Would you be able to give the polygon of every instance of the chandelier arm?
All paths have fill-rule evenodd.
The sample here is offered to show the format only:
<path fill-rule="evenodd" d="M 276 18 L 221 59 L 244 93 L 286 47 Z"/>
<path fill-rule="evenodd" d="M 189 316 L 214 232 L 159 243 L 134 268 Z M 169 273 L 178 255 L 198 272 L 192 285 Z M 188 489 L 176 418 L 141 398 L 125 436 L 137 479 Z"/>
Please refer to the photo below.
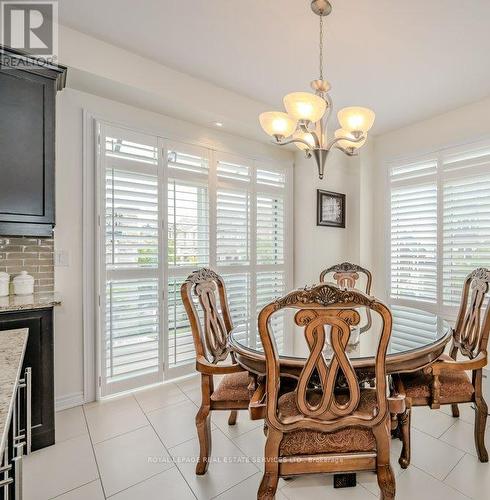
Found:
<path fill-rule="evenodd" d="M 353 148 L 350 148 L 351 150 L 344 148 L 338 145 L 334 145 L 335 148 L 338 149 L 348 156 L 350 157 L 357 156 L 359 156 L 358 155 L 357 151 Z"/>
<path fill-rule="evenodd" d="M 281 142 L 274 142 L 272 143 L 279 146 L 283 146 L 288 145 L 294 143 L 301 143 L 307 146 L 309 148 L 307 149 L 312 149 L 312 147 L 310 143 L 309 143 L 305 140 L 299 138 L 295 138 L 293 139 L 288 140 Z M 315 134 L 311 134 L 315 137 L 317 135 Z"/>
<path fill-rule="evenodd" d="M 345 140 L 349 142 L 356 143 L 358 143 L 365 139 L 365 135 L 361 135 L 358 139 L 354 139 L 343 137 L 339 137 L 332 140 L 328 145 L 326 149 L 329 150 L 334 146 L 339 149 L 343 150 L 346 148 L 343 148 L 337 145 L 338 142 Z"/>
<path fill-rule="evenodd" d="M 325 123 L 326 124 L 328 124 L 329 121 L 333 110 L 333 103 L 331 98 L 329 94 L 327 93 L 325 93 L 325 95 L 323 97 L 326 102 L 327 102 L 328 106 L 327 105 L 327 110 L 324 117 Z"/>

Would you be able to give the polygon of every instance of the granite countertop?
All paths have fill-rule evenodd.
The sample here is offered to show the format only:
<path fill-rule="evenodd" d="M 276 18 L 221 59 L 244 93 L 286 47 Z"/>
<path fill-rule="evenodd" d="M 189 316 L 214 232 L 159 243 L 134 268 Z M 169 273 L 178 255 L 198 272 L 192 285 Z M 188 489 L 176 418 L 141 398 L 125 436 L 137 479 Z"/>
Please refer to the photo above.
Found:
<path fill-rule="evenodd" d="M 60 305 L 61 301 L 59 294 L 51 292 L 47 293 L 37 293 L 30 295 L 10 295 L 6 297 L 0 297 L 0 312 L 25 310 L 40 309 Z"/>
<path fill-rule="evenodd" d="M 22 364 L 28 336 L 28 328 L 23 329 L 0 331 L 0 456 L 3 456 L 4 447 L 8 436 L 9 423 L 15 399 L 15 393 L 18 382 L 21 377 Z"/>

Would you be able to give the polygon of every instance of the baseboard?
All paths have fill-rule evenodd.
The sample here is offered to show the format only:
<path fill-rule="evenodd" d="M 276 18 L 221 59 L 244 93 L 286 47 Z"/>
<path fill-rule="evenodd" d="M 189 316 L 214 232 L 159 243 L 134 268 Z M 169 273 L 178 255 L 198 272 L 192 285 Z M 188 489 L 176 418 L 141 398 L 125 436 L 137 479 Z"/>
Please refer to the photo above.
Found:
<path fill-rule="evenodd" d="M 55 405 L 55 411 L 59 411 L 71 408 L 82 405 L 84 402 L 84 395 L 82 391 L 78 393 L 74 393 L 63 396 L 56 398 Z"/>

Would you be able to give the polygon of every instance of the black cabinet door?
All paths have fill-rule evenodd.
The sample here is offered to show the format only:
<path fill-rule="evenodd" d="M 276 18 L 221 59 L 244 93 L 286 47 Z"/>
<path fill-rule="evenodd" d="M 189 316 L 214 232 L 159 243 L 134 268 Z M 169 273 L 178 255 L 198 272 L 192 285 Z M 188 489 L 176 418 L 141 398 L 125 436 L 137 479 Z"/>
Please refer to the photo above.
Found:
<path fill-rule="evenodd" d="M 54 444 L 55 440 L 54 375 L 54 348 L 53 325 L 53 308 L 47 309 L 0 313 L 0 342 L 1 340 L 1 331 L 28 327 L 29 333 L 23 368 L 23 373 L 26 367 L 31 367 L 32 371 L 32 451 Z"/>
<path fill-rule="evenodd" d="M 48 78 L 14 69 L 1 69 L 0 75 L 0 235 L 33 235 L 40 236 L 51 235 L 55 220 L 54 192 L 55 144 L 55 104 L 56 82 Z"/>

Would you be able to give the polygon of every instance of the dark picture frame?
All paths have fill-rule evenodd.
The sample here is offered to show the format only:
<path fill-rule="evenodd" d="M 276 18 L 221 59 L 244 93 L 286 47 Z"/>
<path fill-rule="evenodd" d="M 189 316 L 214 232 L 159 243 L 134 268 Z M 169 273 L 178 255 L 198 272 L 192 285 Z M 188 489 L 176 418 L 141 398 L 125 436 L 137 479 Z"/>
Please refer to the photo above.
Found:
<path fill-rule="evenodd" d="M 344 194 L 317 189 L 317 225 L 330 227 L 345 228 L 346 195 Z"/>

